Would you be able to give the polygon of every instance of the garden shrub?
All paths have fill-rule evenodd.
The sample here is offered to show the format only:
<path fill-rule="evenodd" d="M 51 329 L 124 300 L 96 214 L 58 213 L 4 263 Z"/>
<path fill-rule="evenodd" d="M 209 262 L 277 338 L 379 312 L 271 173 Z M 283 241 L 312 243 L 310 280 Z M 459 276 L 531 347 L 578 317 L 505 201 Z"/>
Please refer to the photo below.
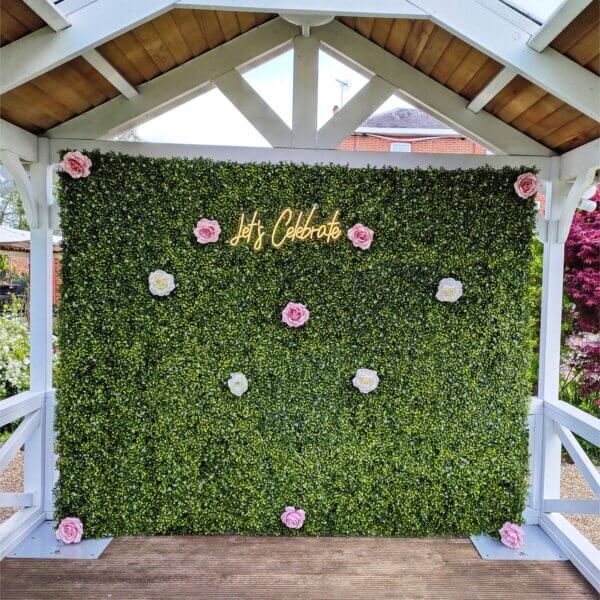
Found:
<path fill-rule="evenodd" d="M 135 157 L 93 152 L 91 176 L 75 180 L 63 172 L 59 194 L 64 240 L 62 297 L 59 312 L 60 370 L 56 426 L 60 473 L 56 516 L 80 516 L 89 535 L 206 533 L 289 534 L 278 517 L 291 504 L 307 512 L 302 532 L 312 535 L 453 535 L 496 530 L 506 521 L 520 521 L 527 487 L 527 432 L 529 348 L 527 301 L 534 209 L 533 200 L 520 200 L 512 184 L 524 169 L 413 170 L 257 164 Z M 335 242 L 303 241 L 255 251 L 246 244 L 230 247 L 241 214 L 256 211 L 269 228 L 284 207 L 307 211 L 316 202 L 323 222 L 339 210 L 344 235 Z M 218 220 L 222 230 L 220 242 L 200 246 L 191 232 L 200 217 Z M 281 311 L 289 301 L 306 303 L 311 317 L 303 327 L 292 329 L 281 322 Z M 174 275 L 176 287 L 168 297 L 153 296 L 148 289 L 148 274 L 160 268 Z M 464 296 L 453 304 L 435 300 L 439 280 L 451 276 L 463 282 Z M 344 233 L 358 221 L 375 230 L 370 250 L 355 249 Z M 356 369 L 376 369 L 381 380 L 376 390 L 364 395 L 351 385 Z M 250 389 L 239 398 L 225 384 L 233 371 L 246 374 Z"/>

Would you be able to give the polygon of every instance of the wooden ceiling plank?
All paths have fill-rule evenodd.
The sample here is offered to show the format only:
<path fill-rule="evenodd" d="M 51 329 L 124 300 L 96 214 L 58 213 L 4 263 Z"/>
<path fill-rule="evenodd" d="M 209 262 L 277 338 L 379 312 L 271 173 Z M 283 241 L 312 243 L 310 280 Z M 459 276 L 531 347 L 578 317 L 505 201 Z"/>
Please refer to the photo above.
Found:
<path fill-rule="evenodd" d="M 150 55 L 146 51 L 144 47 L 136 38 L 132 32 L 128 32 L 112 40 L 126 57 L 136 68 L 142 75 L 147 82 L 160 74 L 160 70 Z"/>
<path fill-rule="evenodd" d="M 532 106 L 546 95 L 546 91 L 541 88 L 530 83 L 522 92 L 518 94 L 497 113 L 497 116 L 507 123 L 512 123 L 521 114 Z"/>
<path fill-rule="evenodd" d="M 48 95 L 55 98 L 77 115 L 86 111 L 90 105 L 88 100 L 84 98 L 79 94 L 68 86 L 64 85 L 61 75 L 61 67 L 46 73 L 33 80 L 36 86 L 42 90 Z"/>
<path fill-rule="evenodd" d="M 0 101 L 2 108 L 6 107 L 10 111 L 20 116 L 20 119 L 30 123 L 24 126 L 27 130 L 31 130 L 31 126 L 44 130 L 48 129 L 59 122 L 45 112 L 45 105 L 35 105 L 31 102 L 23 88 L 31 84 L 24 84 L 24 86 L 20 86 L 1 96 Z"/>
<path fill-rule="evenodd" d="M 390 30 L 385 48 L 394 55 L 398 57 L 402 54 L 405 45 L 411 30 L 413 21 L 405 19 L 395 19 Z"/>
<path fill-rule="evenodd" d="M 587 143 L 600 138 L 600 126 L 597 126 L 586 131 L 581 134 L 570 139 L 556 148 L 561 154 L 578 147 L 582 146 Z"/>
<path fill-rule="evenodd" d="M 195 11 L 180 9 L 172 11 L 173 18 L 182 35 L 186 42 L 188 47 L 195 57 L 208 50 L 208 45 L 203 36 L 202 31 L 193 13 Z"/>
<path fill-rule="evenodd" d="M 342 22 L 349 27 L 355 30 L 356 30 L 356 17 L 346 16 L 342 16 L 337 18 Z"/>
<path fill-rule="evenodd" d="M 224 39 L 215 11 L 194 11 L 194 15 L 197 20 L 210 49 L 214 48 L 224 42 Z"/>
<path fill-rule="evenodd" d="M 82 58 L 79 58 L 72 61 L 73 68 L 77 70 L 83 78 L 87 81 L 106 99 L 113 98 L 122 93 L 108 80 L 90 63 Z"/>
<path fill-rule="evenodd" d="M 171 54 L 175 59 L 178 65 L 182 64 L 194 56 L 176 23 L 171 12 L 167 12 L 152 21 L 160 37 L 165 45 L 169 50 Z"/>
<path fill-rule="evenodd" d="M 521 76 L 515 76 L 510 80 L 508 84 L 503 87 L 501 91 L 486 104 L 484 108 L 489 112 L 496 115 L 506 106 L 508 105 L 529 86 L 529 82 Z"/>
<path fill-rule="evenodd" d="M 0 10 L 0 24 L 3 36 L 9 40 L 14 41 L 26 35 L 31 31 L 11 14 L 6 11 L 3 5 Z"/>
<path fill-rule="evenodd" d="M 600 6 L 595 0 L 572 21 L 570 25 L 561 32 L 550 45 L 556 50 L 564 54 L 592 29 L 597 28 L 600 20 Z"/>
<path fill-rule="evenodd" d="M 30 33 L 47 25 L 42 19 L 21 0 L 2 0 L 2 8 L 26 27 Z"/>
<path fill-rule="evenodd" d="M 435 27 L 426 47 L 417 61 L 415 65 L 418 69 L 429 75 L 440 57 L 445 51 L 453 38 L 452 34 L 441 28 Z"/>
<path fill-rule="evenodd" d="M 460 95 L 470 100 L 471 100 L 502 70 L 503 66 L 490 58 L 486 58 L 486 61 L 483 65 L 477 72 L 466 84 L 460 91 Z"/>
<path fill-rule="evenodd" d="M 5 120 L 21 128 L 36 134 L 40 133 L 44 131 L 42 127 L 32 124 L 30 120 L 20 112 L 16 111 L 14 108 L 9 106 L 4 100 L 4 96 L 1 96 L 2 102 L 0 102 L 0 116 Z"/>
<path fill-rule="evenodd" d="M 563 103 L 561 106 L 531 127 L 525 132 L 536 139 L 544 139 L 553 132 L 580 115 L 580 113 L 575 109 Z"/>
<path fill-rule="evenodd" d="M 526 131 L 559 108 L 564 104 L 561 100 L 547 93 L 530 107 L 518 116 L 512 123 L 513 126 L 522 131 Z"/>
<path fill-rule="evenodd" d="M 143 46 L 146 51 L 152 58 L 154 62 L 159 68 L 162 73 L 166 72 L 177 66 L 177 62 L 161 38 L 152 21 L 132 29 L 133 35 Z"/>
<path fill-rule="evenodd" d="M 446 84 L 451 89 L 457 93 L 461 93 L 463 89 L 468 83 L 477 73 L 483 66 L 487 60 L 486 55 L 473 48 L 471 48 L 465 57 L 458 66 L 447 81 Z"/>
<path fill-rule="evenodd" d="M 470 49 L 470 46 L 455 36 L 446 50 L 440 57 L 430 74 L 435 79 L 441 83 L 445 84 L 457 68 L 461 62 L 466 56 Z"/>
<path fill-rule="evenodd" d="M 225 40 L 228 41 L 238 36 L 241 32 L 241 28 L 234 12 L 226 11 L 217 11 L 216 16 Z"/>
<path fill-rule="evenodd" d="M 371 34 L 371 39 L 381 47 L 385 47 L 393 24 L 393 19 L 375 19 L 375 20 Z"/>
<path fill-rule="evenodd" d="M 355 27 L 356 31 L 365 37 L 370 39 L 371 34 L 374 24 L 375 19 L 370 17 L 361 17 L 357 18 Z"/>
<path fill-rule="evenodd" d="M 107 98 L 92 85 L 88 81 L 71 63 L 66 63 L 59 68 L 60 72 L 59 77 L 65 87 L 69 87 L 87 102 L 88 107 L 95 106 L 103 102 Z"/>
<path fill-rule="evenodd" d="M 56 123 L 61 123 L 73 117 L 77 114 L 57 99 L 50 95 L 46 94 L 44 90 L 37 86 L 33 81 L 22 86 L 25 96 L 29 98 L 29 102 L 36 106 L 43 106 L 46 113 L 58 122 Z"/>
<path fill-rule="evenodd" d="M 600 53 L 593 58 L 593 59 L 588 62 L 585 66 L 592 71 L 597 74 L 600 75 Z"/>
<path fill-rule="evenodd" d="M 418 60 L 428 43 L 436 25 L 430 21 L 417 21 L 420 25 L 420 27 L 413 27 L 402 56 L 405 61 L 414 66 Z"/>
<path fill-rule="evenodd" d="M 96 49 L 106 60 L 112 64 L 131 85 L 136 86 L 144 82 L 145 78 L 143 76 L 113 41 L 109 41 Z"/>
<path fill-rule="evenodd" d="M 549 146 L 553 148 L 564 144 L 573 138 L 584 134 L 596 126 L 596 122 L 585 115 L 581 114 L 576 117 L 544 138 L 545 143 Z"/>
<path fill-rule="evenodd" d="M 255 27 L 258 23 L 256 14 L 251 12 L 237 12 L 236 15 L 242 32 L 245 32 Z"/>
<path fill-rule="evenodd" d="M 577 42 L 574 46 L 569 49 L 565 54 L 580 65 L 585 65 L 598 55 L 600 48 L 600 27 L 597 25 Z"/>

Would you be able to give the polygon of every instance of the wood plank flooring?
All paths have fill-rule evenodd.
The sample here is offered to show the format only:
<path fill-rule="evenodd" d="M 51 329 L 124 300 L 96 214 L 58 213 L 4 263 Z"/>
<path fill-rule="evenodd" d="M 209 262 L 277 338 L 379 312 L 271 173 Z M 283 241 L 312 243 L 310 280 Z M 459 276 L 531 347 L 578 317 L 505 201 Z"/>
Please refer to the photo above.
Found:
<path fill-rule="evenodd" d="M 481 560 L 468 539 L 315 538 L 214 536 L 207 537 L 175 536 L 171 537 L 122 538 L 114 540 L 99 560 L 79 561 L 6 559 L 0 563 L 0 596 L 1 600 L 66 599 L 90 600 L 191 599 L 363 600 L 394 599 L 517 599 L 564 600 L 599 597 L 569 562 L 507 562 Z"/>

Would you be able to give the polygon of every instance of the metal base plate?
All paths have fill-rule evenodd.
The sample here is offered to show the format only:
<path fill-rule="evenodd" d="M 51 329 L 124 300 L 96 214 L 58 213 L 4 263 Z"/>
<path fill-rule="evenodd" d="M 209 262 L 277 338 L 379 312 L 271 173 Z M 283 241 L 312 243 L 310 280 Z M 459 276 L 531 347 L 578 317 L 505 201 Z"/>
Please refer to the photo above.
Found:
<path fill-rule="evenodd" d="M 525 541 L 524 545 L 518 549 L 512 549 L 505 546 L 498 540 L 484 534 L 477 535 L 470 538 L 481 557 L 488 560 L 517 560 L 540 561 L 565 561 L 569 559 L 563 554 L 555 543 L 536 525 L 522 525 L 524 531 Z"/>
<path fill-rule="evenodd" d="M 97 559 L 106 548 L 113 538 L 86 539 L 77 544 L 64 544 L 57 541 L 54 533 L 56 525 L 51 521 L 45 521 L 22 541 L 7 557 L 12 558 L 53 559 Z"/>

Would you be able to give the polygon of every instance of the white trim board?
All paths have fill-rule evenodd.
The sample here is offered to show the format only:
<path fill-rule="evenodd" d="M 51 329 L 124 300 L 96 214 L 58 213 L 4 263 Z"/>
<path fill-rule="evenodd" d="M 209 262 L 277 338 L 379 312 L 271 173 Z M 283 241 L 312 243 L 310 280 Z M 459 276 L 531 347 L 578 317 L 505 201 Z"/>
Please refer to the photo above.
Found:
<path fill-rule="evenodd" d="M 477 155 L 380 152 L 364 152 L 306 149 L 238 147 L 152 143 L 140 142 L 121 142 L 104 140 L 50 139 L 50 160 L 58 163 L 60 151 L 68 148 L 86 151 L 98 149 L 104 152 L 114 151 L 126 154 L 152 157 L 209 158 L 215 160 L 246 162 L 265 162 L 269 163 L 290 162 L 312 164 L 334 164 L 361 167 L 371 166 L 377 168 L 392 166 L 408 169 L 435 167 L 449 169 L 459 169 L 476 168 L 486 165 L 499 169 L 505 166 L 518 167 L 522 165 L 535 166 L 540 170 L 540 177 L 548 178 L 551 168 L 551 159 L 547 157 L 532 156 Z"/>

